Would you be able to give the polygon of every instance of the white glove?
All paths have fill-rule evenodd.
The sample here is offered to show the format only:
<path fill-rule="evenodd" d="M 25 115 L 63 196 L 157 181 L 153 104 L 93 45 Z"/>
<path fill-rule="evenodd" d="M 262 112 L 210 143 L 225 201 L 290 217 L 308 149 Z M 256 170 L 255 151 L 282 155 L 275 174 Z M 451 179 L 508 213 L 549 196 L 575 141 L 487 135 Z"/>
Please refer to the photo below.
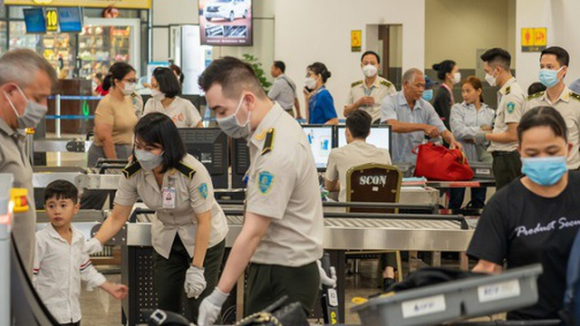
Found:
<path fill-rule="evenodd" d="M 204 275 L 204 269 L 200 269 L 194 266 L 190 266 L 186 273 L 186 276 L 184 286 L 185 291 L 188 298 L 193 298 L 197 299 L 206 288 L 206 281 Z"/>
<path fill-rule="evenodd" d="M 330 287 L 335 288 L 336 286 L 337 279 L 336 272 L 335 268 L 332 266 L 330 268 L 330 276 L 328 276 L 322 267 L 321 262 L 320 260 L 317 260 L 317 265 L 319 270 L 320 278 L 320 283 L 319 285 L 321 289 L 323 284 L 324 285 L 328 287 Z"/>
<path fill-rule="evenodd" d="M 89 255 L 103 251 L 103 247 L 99 240 L 94 237 L 87 241 L 86 242 L 84 248 L 85 253 Z"/>
<path fill-rule="evenodd" d="M 206 326 L 213 325 L 217 319 L 220 313 L 222 306 L 230 294 L 223 293 L 216 287 L 212 293 L 207 297 L 203 300 L 199 308 L 199 316 L 197 322 L 198 326 Z"/>

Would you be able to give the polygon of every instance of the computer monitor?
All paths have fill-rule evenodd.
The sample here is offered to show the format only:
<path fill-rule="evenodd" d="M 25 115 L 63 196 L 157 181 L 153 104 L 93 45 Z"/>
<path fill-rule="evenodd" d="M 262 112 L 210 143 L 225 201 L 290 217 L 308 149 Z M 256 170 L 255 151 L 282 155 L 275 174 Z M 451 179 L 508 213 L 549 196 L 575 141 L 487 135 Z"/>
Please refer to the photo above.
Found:
<path fill-rule="evenodd" d="M 249 148 L 245 139 L 233 139 L 232 152 L 232 188 L 237 189 L 246 188 L 246 184 L 243 180 L 250 165 L 250 157 Z"/>
<path fill-rule="evenodd" d="M 369 135 L 366 139 L 367 143 L 371 144 L 379 148 L 385 149 L 391 152 L 391 131 L 390 126 L 386 125 L 381 125 L 379 126 L 371 126 L 371 130 Z M 338 139 L 337 146 L 340 147 L 347 145 L 345 133 L 346 126 L 342 125 L 337 127 L 337 137 Z"/>
<path fill-rule="evenodd" d="M 306 136 L 307 136 L 316 165 L 318 170 L 325 170 L 327 165 L 329 155 L 331 150 L 333 146 L 333 133 L 334 129 L 333 126 L 321 125 L 303 125 L 302 128 Z"/>
<path fill-rule="evenodd" d="M 214 189 L 224 189 L 228 188 L 228 168 L 229 164 L 228 155 L 228 137 L 218 128 L 179 128 L 178 131 L 188 153 L 192 155 L 204 165 L 211 176 Z"/>

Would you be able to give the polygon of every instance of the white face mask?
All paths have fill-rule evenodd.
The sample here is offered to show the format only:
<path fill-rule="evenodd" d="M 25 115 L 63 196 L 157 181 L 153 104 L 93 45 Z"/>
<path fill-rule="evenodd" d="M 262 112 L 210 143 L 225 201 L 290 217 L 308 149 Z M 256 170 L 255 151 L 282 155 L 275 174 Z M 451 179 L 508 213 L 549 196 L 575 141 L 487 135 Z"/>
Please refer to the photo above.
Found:
<path fill-rule="evenodd" d="M 487 73 L 486 72 L 485 79 L 488 83 L 489 85 L 493 87 L 496 86 L 496 78 L 491 75 Z"/>
<path fill-rule="evenodd" d="M 453 78 L 452 82 L 454 85 L 459 83 L 461 80 L 461 73 L 459 72 L 453 74 Z"/>
<path fill-rule="evenodd" d="M 362 71 L 365 76 L 365 77 L 370 78 L 374 77 L 377 73 L 378 72 L 378 68 L 374 65 L 370 64 L 366 64 L 368 65 L 363 66 Z"/>
<path fill-rule="evenodd" d="M 135 83 L 125 83 L 124 87 L 121 89 L 123 93 L 123 94 L 127 96 L 132 94 L 133 93 L 134 93 L 136 85 Z"/>
<path fill-rule="evenodd" d="M 232 115 L 222 118 L 216 118 L 216 121 L 221 130 L 227 135 L 233 138 L 246 138 L 251 135 L 250 115 L 252 113 L 248 111 L 248 116 L 246 122 L 242 125 L 238 120 L 237 115 L 242 105 L 243 101 L 243 97 L 242 96 L 235 111 Z"/>
<path fill-rule="evenodd" d="M 165 100 L 165 94 L 156 89 L 152 89 L 151 95 L 155 100 L 162 101 L 164 98 Z"/>
<path fill-rule="evenodd" d="M 305 79 L 305 84 L 308 89 L 313 90 L 316 88 L 316 81 L 313 77 L 309 77 Z"/>

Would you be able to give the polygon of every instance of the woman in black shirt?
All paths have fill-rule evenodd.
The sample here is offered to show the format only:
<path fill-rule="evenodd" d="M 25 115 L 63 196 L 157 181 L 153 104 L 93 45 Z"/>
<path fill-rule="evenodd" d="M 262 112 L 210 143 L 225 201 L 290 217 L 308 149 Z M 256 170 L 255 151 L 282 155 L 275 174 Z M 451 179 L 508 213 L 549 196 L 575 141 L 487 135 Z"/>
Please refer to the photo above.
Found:
<path fill-rule="evenodd" d="M 451 109 L 455 102 L 452 90 L 454 86 L 461 81 L 461 75 L 458 67 L 454 61 L 450 60 L 445 60 L 438 64 L 434 64 L 432 67 L 437 73 L 437 77 L 442 82 L 436 94 L 433 102 L 433 106 L 440 117 L 443 121 L 448 130 L 450 130 L 450 115 Z"/>
<path fill-rule="evenodd" d="M 489 201 L 482 214 L 467 252 L 470 256 L 479 259 L 473 271 L 493 273 L 501 273 L 504 267 L 508 269 L 538 263 L 543 265 L 543 273 L 538 280 L 539 301 L 533 306 L 509 312 L 507 319 L 558 319 L 558 311 L 562 309 L 567 263 L 572 244 L 580 226 L 580 203 L 577 198 L 580 191 L 580 173 L 567 171 L 566 160 L 573 146 L 567 139 L 566 125 L 561 115 L 553 107 L 537 107 L 526 113 L 522 118 L 518 126 L 519 150 L 522 160 L 522 171 L 524 175 L 496 193 Z"/>

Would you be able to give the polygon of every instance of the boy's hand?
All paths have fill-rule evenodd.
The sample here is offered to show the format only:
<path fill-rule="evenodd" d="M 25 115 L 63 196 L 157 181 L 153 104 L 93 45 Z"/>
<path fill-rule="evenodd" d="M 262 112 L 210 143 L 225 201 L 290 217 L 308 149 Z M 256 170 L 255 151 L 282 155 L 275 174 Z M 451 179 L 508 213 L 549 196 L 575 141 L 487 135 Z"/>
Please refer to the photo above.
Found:
<path fill-rule="evenodd" d="M 116 299 L 121 300 L 125 299 L 128 294 L 128 287 L 122 284 L 118 284 L 107 282 L 106 282 L 100 287 L 107 292 Z"/>

